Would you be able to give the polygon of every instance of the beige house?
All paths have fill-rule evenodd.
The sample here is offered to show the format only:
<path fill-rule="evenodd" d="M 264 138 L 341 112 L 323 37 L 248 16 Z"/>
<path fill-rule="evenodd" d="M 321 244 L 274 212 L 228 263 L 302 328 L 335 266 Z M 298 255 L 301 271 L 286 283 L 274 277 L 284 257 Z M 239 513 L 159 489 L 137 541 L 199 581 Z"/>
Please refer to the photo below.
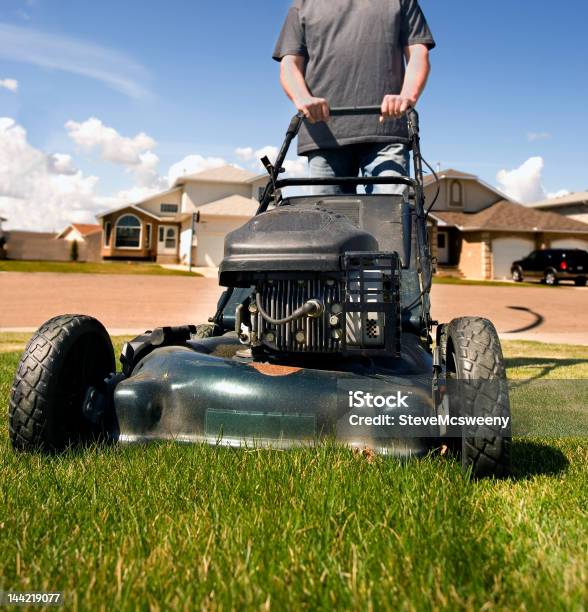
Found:
<path fill-rule="evenodd" d="M 555 198 L 549 199 L 535 203 L 531 205 L 535 209 L 540 210 L 554 212 L 565 216 L 569 218 L 588 223 L 588 191 L 583 192 L 578 192 Z M 578 247 L 586 249 L 587 245 Z"/>
<path fill-rule="evenodd" d="M 257 210 L 260 195 L 268 180 L 267 175 L 256 175 L 231 165 L 178 178 L 169 190 L 155 195 L 143 201 L 121 207 L 98 216 L 103 228 L 102 258 L 106 259 L 147 260 L 162 263 L 178 263 L 202 266 L 218 266 L 223 256 L 225 234 L 244 224 Z"/>
<path fill-rule="evenodd" d="M 474 175 L 449 169 L 440 172 L 440 193 L 439 198 L 431 214 L 433 251 L 440 272 L 475 279 L 509 279 L 512 262 L 525 256 L 535 249 L 566 247 L 573 248 L 588 242 L 588 224 L 556 213 L 539 210 L 509 200 L 507 196 Z M 433 178 L 428 176 L 425 189 L 428 202 L 432 202 L 436 189 Z"/>

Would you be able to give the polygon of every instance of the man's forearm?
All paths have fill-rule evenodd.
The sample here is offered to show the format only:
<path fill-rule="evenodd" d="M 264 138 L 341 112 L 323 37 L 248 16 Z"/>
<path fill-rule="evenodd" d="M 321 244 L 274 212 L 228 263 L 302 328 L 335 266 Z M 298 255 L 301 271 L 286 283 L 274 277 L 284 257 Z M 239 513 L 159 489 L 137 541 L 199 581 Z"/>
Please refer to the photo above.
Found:
<path fill-rule="evenodd" d="M 308 88 L 305 78 L 305 59 L 301 56 L 288 55 L 281 60 L 280 77 L 281 84 L 286 94 L 294 104 L 298 110 L 302 112 L 308 120 L 312 123 L 328 121 L 329 117 L 329 106 L 327 101 L 321 98 L 314 97 Z"/>
<path fill-rule="evenodd" d="M 425 45 L 418 44 L 405 48 L 407 63 L 405 78 L 400 95 L 386 95 L 382 103 L 382 113 L 381 122 L 388 118 L 399 118 L 411 107 L 415 107 L 419 99 L 425 88 L 430 71 L 429 51 Z"/>
<path fill-rule="evenodd" d="M 427 47 L 423 45 L 417 45 L 407 48 L 406 53 L 408 61 L 406 71 L 403 87 L 400 95 L 412 101 L 416 104 L 425 89 L 430 72 L 430 66 L 429 53 Z"/>
<path fill-rule="evenodd" d="M 297 56 L 287 56 L 282 59 L 280 67 L 280 82 L 286 94 L 296 106 L 300 100 L 311 96 L 305 80 L 304 69 L 304 58 Z"/>

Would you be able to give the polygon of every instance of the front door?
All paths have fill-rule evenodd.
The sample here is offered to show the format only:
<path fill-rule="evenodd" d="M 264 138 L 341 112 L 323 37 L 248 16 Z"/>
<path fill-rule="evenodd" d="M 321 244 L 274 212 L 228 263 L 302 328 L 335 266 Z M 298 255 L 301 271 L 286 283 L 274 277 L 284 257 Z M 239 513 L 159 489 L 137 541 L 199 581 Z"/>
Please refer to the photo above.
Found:
<path fill-rule="evenodd" d="M 159 225 L 158 242 L 158 254 L 163 254 L 172 255 L 177 253 L 177 246 L 178 230 L 177 226 L 167 225 Z"/>
<path fill-rule="evenodd" d="M 439 230 L 437 236 L 437 256 L 439 264 L 449 264 L 449 233 L 446 231 Z"/>

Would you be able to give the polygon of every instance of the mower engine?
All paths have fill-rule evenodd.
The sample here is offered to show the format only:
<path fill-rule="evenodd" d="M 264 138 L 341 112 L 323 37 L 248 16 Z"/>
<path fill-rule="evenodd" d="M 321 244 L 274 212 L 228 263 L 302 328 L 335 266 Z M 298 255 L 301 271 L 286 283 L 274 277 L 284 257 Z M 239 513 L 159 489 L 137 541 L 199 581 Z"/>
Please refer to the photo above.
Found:
<path fill-rule="evenodd" d="M 323 201 L 312 203 L 303 198 L 299 203 L 284 205 L 254 218 L 243 227 L 228 235 L 225 244 L 225 256 L 220 269 L 221 285 L 246 288 L 244 300 L 236 306 L 235 328 L 242 342 L 253 350 L 279 354 L 319 354 L 335 356 L 370 355 L 398 356 L 400 349 L 401 320 L 400 297 L 400 258 L 396 252 L 380 252 L 375 236 L 358 226 L 359 222 L 347 209 L 344 214 L 337 207 L 337 202 Z"/>

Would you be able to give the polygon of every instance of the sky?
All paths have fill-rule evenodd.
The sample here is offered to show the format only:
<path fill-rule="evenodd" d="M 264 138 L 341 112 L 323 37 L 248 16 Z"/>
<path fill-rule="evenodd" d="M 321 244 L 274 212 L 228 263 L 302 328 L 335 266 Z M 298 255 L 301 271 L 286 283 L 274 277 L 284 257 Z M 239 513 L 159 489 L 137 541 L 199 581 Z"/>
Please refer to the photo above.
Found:
<path fill-rule="evenodd" d="M 178 175 L 228 163 L 261 172 L 257 159 L 279 146 L 294 109 L 279 87 L 278 65 L 270 57 L 290 0 L 230 0 L 210 2 L 195 0 L 100 0 L 0 0 L 0 216 L 7 218 L 7 228 L 57 230 L 72 222 L 91 222 L 96 213 L 166 188 Z M 429 85 L 419 105 L 425 157 L 432 163 L 473 173 L 520 201 L 529 202 L 560 193 L 588 190 L 588 47 L 584 42 L 588 5 L 584 0 L 555 3 L 544 0 L 444 0 L 420 0 L 438 45 L 431 55 L 433 68 Z M 305 162 L 292 155 L 287 170 L 305 173 Z"/>

